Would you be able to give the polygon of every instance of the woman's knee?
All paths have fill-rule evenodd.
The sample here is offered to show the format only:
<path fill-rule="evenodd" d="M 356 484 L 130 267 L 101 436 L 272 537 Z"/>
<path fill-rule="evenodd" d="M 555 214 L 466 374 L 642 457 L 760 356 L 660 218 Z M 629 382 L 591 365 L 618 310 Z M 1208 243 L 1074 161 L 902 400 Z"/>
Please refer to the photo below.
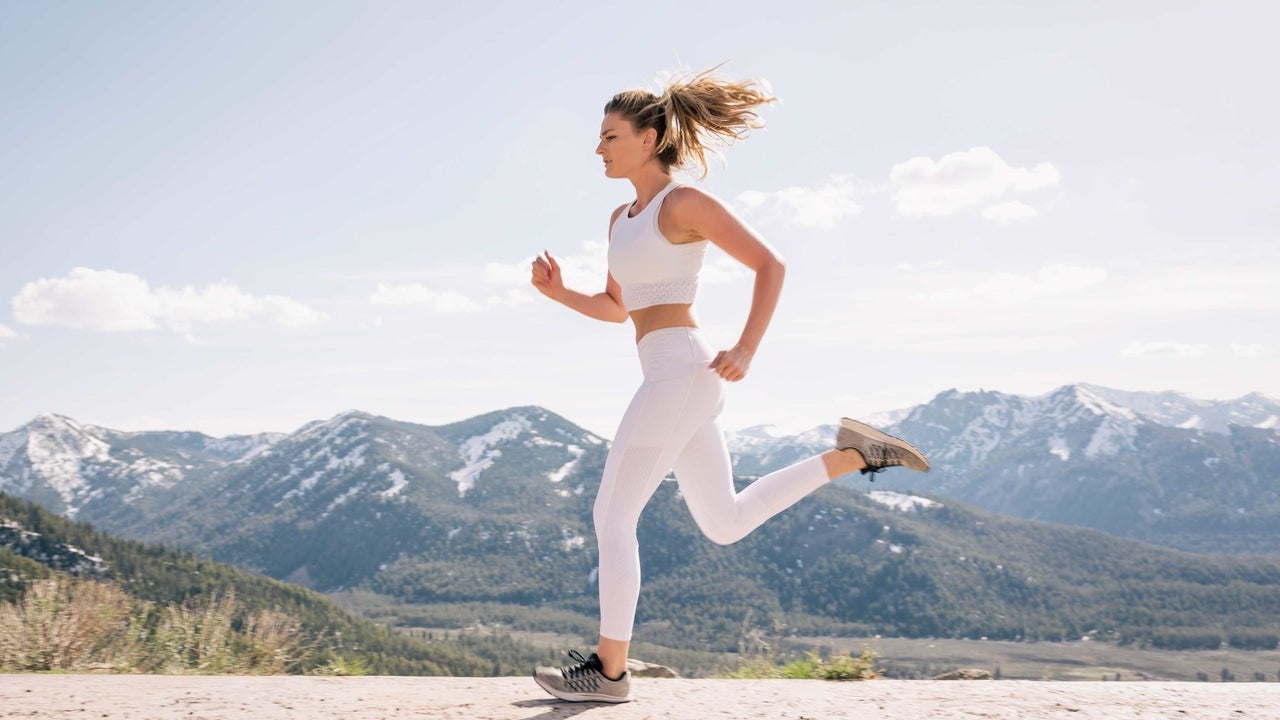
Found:
<path fill-rule="evenodd" d="M 704 536 L 714 543 L 723 546 L 732 544 L 743 538 L 744 534 L 737 528 L 728 523 L 723 522 L 696 520 L 699 528 Z"/>
<path fill-rule="evenodd" d="M 635 526 L 615 523 L 611 523 L 607 522 L 597 522 L 595 528 L 597 544 L 602 554 L 612 551 L 626 551 L 638 548 L 638 540 Z"/>

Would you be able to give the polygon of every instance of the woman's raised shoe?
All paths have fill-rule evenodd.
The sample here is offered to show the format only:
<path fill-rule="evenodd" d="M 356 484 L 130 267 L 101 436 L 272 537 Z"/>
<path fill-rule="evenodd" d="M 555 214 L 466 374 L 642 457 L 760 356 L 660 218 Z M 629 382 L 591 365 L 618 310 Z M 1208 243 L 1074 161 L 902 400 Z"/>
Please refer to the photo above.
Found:
<path fill-rule="evenodd" d="M 868 467 L 861 470 L 862 475 L 878 473 L 889 467 L 899 466 L 925 472 L 931 468 L 926 457 L 917 449 L 905 441 L 877 430 L 865 424 L 849 418 L 843 418 L 837 435 L 836 450 L 856 450 L 863 458 Z"/>

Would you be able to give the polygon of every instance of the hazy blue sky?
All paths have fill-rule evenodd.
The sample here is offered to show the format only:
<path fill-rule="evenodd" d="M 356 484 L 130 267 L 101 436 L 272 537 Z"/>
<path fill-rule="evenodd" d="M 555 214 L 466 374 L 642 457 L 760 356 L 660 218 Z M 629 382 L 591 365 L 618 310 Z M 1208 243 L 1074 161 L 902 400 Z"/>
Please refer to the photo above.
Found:
<path fill-rule="evenodd" d="M 1175 389 L 1206 398 L 1280 392 L 1280 103 L 1274 90 L 1280 8 L 1273 2 L 655 2 L 455 3 L 446 10 L 426 2 L 0 2 L 0 432 L 47 411 L 118 429 L 199 429 L 213 434 L 283 430 L 351 408 L 435 424 L 519 404 L 540 404 L 598 433 L 611 434 L 639 379 L 631 327 L 590 321 L 538 296 L 528 284 L 528 260 L 544 248 L 561 257 L 571 287 L 603 288 L 607 217 L 633 188 L 604 177 L 594 150 L 604 101 L 626 87 L 654 87 L 661 71 L 702 69 L 726 61 L 723 74 L 767 78 L 782 103 L 763 112 L 769 128 L 727 151 L 706 182 L 785 255 L 790 269 L 780 308 L 748 380 L 732 387 L 724 420 L 729 429 L 769 422 L 793 429 L 922 402 L 951 387 L 1037 394 L 1077 380 L 1135 390 Z M 751 279 L 713 250 L 697 313 L 716 345 L 732 345 L 746 315 Z"/>

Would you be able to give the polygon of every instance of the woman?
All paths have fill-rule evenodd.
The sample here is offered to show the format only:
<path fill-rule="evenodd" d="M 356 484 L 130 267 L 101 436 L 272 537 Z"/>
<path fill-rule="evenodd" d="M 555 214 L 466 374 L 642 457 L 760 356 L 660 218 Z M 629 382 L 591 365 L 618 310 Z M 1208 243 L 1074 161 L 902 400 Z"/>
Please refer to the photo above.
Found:
<path fill-rule="evenodd" d="M 636 528 L 642 509 L 671 469 L 692 515 L 702 532 L 715 543 L 730 544 L 833 478 L 857 471 L 871 473 L 893 465 L 927 471 L 929 462 L 911 445 L 847 418 L 843 420 L 834 449 L 757 479 L 741 493 L 735 493 L 728 451 L 717 419 L 723 405 L 724 383 L 742 381 L 771 320 L 783 282 L 784 262 L 775 250 L 707 192 L 672 181 L 671 170 L 696 162 L 705 178 L 707 142 L 740 140 L 762 125 L 754 108 L 774 101 L 756 81 L 728 82 L 706 73 L 670 82 L 660 97 L 639 89 L 619 93 L 606 106 L 596 153 L 602 157 L 606 177 L 630 180 L 637 199 L 616 209 L 610 218 L 607 280 L 603 292 L 588 295 L 564 287 L 557 261 L 547 252 L 532 263 L 532 284 L 544 295 L 590 317 L 615 322 L 633 321 L 644 380 L 620 423 L 607 458 L 593 513 L 599 549 L 600 637 L 596 653 L 564 668 L 537 668 L 534 679 L 553 696 L 570 701 L 624 702 L 630 699 L 626 661 L 640 585 L 640 567 Z M 698 328 L 692 310 L 698 275 L 708 243 L 714 244 L 755 272 L 754 292 L 743 331 L 733 347 L 715 353 Z"/>

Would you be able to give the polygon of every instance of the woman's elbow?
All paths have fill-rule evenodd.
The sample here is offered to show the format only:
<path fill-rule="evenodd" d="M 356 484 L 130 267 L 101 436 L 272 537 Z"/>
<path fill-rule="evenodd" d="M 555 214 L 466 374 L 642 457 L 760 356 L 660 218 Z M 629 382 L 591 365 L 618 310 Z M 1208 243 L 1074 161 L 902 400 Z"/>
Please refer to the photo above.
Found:
<path fill-rule="evenodd" d="M 767 274 L 776 278 L 778 282 L 782 281 L 786 273 L 786 261 L 782 256 L 775 254 L 769 258 L 757 272 Z"/>
<path fill-rule="evenodd" d="M 614 311 L 609 318 L 610 321 L 621 324 L 626 322 L 629 318 L 629 315 L 625 307 L 619 303 L 615 305 Z"/>

